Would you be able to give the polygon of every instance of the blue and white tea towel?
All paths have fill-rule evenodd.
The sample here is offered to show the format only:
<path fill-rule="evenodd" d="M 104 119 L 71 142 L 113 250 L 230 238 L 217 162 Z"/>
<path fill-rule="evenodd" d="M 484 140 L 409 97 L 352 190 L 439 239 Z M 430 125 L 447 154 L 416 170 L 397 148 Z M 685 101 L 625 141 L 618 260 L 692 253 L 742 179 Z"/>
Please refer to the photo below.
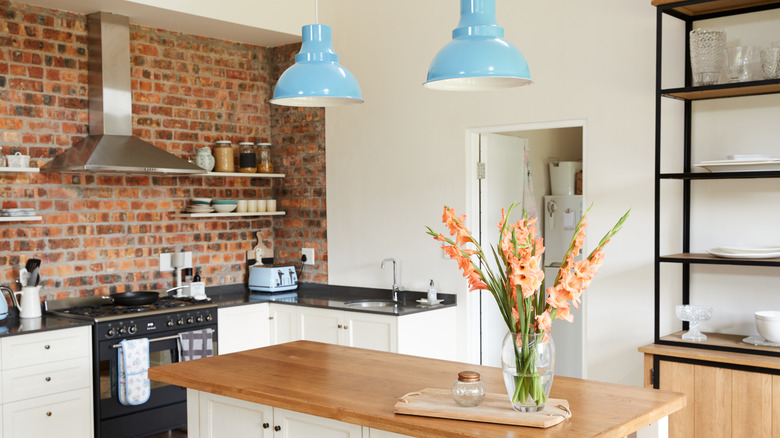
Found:
<path fill-rule="evenodd" d="M 128 340 L 121 341 L 118 351 L 118 374 L 119 378 L 118 393 L 120 403 L 126 406 L 142 404 L 149 400 L 151 389 L 148 377 L 149 361 L 149 340 L 145 338 L 142 339 Z"/>

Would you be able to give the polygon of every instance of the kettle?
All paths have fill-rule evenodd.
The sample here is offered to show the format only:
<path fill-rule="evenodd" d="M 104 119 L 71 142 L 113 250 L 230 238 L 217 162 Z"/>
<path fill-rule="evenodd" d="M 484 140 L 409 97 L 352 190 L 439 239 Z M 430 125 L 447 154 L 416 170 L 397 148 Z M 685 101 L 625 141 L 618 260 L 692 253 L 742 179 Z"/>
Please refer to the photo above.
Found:
<path fill-rule="evenodd" d="M 15 296 L 13 291 L 9 288 L 4 286 L 0 286 L 0 321 L 5 319 L 8 315 L 9 311 L 8 305 L 5 298 L 1 292 L 7 292 L 10 296 L 13 304 L 18 308 L 18 304 Z"/>
<path fill-rule="evenodd" d="M 24 286 L 20 292 L 15 292 L 14 295 L 21 294 L 21 301 L 17 303 L 20 313 L 20 318 L 37 318 L 42 316 L 41 310 L 40 293 L 41 286 Z"/>

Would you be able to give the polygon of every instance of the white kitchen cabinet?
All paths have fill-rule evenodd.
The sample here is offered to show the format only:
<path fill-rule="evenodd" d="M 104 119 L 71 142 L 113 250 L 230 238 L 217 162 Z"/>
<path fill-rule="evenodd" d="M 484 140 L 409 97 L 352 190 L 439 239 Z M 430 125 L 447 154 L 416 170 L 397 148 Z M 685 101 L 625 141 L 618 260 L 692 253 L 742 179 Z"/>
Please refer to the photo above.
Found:
<path fill-rule="evenodd" d="M 371 428 L 368 428 L 368 436 L 364 438 L 412 438 L 409 436 L 387 431 L 380 430 Z"/>
<path fill-rule="evenodd" d="M 251 349 L 264 347 L 270 345 L 269 326 L 269 303 L 256 303 L 218 309 L 218 354 L 226 354 Z"/>
<path fill-rule="evenodd" d="M 0 339 L 0 404 L 0 429 L 3 438 L 55 436 L 81 438 L 93 436 L 92 371 L 91 327 L 84 326 L 65 329 L 10 336 Z"/>
<path fill-rule="evenodd" d="M 290 342 L 298 340 L 297 307 L 289 305 L 271 303 L 269 307 L 269 326 L 270 344 L 273 345 Z"/>
<path fill-rule="evenodd" d="M 397 352 L 398 347 L 397 340 L 397 316 L 357 312 L 353 312 L 301 307 L 298 311 L 298 317 L 300 324 L 300 339 L 391 352 Z"/>
<path fill-rule="evenodd" d="M 329 438 L 361 438 L 363 428 L 357 425 L 250 402 L 199 391 L 188 390 L 188 403 L 199 406 L 197 415 L 188 414 L 188 438 L 257 437 L 255 438 L 293 438 L 306 437 Z"/>

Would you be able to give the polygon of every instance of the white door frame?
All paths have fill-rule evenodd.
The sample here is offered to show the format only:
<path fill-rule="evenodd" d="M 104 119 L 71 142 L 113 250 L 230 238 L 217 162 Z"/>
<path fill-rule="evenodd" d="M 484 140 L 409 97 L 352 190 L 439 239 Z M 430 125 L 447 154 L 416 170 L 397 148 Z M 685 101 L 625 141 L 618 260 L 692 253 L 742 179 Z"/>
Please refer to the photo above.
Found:
<path fill-rule="evenodd" d="M 467 129 L 465 134 L 466 158 L 466 225 L 469 230 L 477 230 L 480 223 L 479 219 L 480 211 L 479 181 L 477 177 L 477 164 L 480 160 L 480 135 L 491 133 L 503 133 L 564 128 L 582 128 L 583 172 L 583 205 L 586 205 L 587 181 L 587 123 L 586 119 L 569 120 L 527 123 L 471 128 Z M 480 364 L 480 320 L 479 316 L 480 302 L 479 295 L 475 293 L 468 293 L 466 301 L 466 362 Z M 583 377 L 587 378 L 585 362 L 583 360 Z M 588 330 L 586 324 L 583 324 L 584 331 Z M 488 228 L 493 229 L 487 223 Z M 584 356 L 588 352 L 584 351 Z"/>

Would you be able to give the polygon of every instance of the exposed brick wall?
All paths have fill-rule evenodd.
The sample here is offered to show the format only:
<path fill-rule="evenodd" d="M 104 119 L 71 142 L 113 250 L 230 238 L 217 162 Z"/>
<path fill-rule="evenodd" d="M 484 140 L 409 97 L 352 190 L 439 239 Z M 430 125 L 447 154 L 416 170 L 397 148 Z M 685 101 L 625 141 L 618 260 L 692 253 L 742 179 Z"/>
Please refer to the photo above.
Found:
<path fill-rule="evenodd" d="M 305 265 L 303 280 L 308 282 L 327 283 L 328 262 L 326 200 L 325 110 L 321 108 L 288 107 L 271 105 L 272 124 L 275 128 L 272 139 L 275 155 L 288 176 L 281 183 L 280 194 L 282 209 L 289 213 L 279 221 L 280 226 L 274 229 L 276 254 L 280 261 L 296 261 L 300 259 L 300 251 L 302 247 L 315 249 L 315 265 Z M 271 52 L 274 78 L 278 78 L 286 68 L 293 64 L 295 54 L 301 49 L 299 44 L 274 47 Z"/>
<path fill-rule="evenodd" d="M 159 273 L 157 254 L 183 248 L 194 252 L 195 265 L 201 267 L 204 281 L 209 285 L 239 283 L 246 280 L 245 252 L 256 244 L 258 231 L 268 246 L 276 247 L 277 260 L 289 260 L 298 256 L 289 254 L 302 241 L 318 249 L 318 258 L 325 254 L 324 110 L 291 110 L 280 118 L 268 102 L 278 69 L 274 62 L 290 63 L 297 49 L 296 45 L 273 49 L 131 25 L 131 49 L 134 134 L 188 160 L 194 156 L 194 150 L 219 140 L 273 142 L 275 170 L 289 175 L 283 180 L 210 177 L 0 173 L 0 201 L 3 207 L 33 207 L 45 218 L 40 222 L 0 223 L 0 284 L 11 284 L 28 258 L 42 258 L 43 295 L 61 297 L 169 287 L 172 283 L 171 273 Z M 32 165 L 38 167 L 83 138 L 88 133 L 86 16 L 0 0 L 0 146 L 3 155 L 18 151 L 33 156 Z M 175 216 L 192 197 L 233 198 L 277 198 L 288 216 L 272 218 L 184 219 Z M 318 282 L 327 281 L 327 263 L 319 263 L 303 279 Z"/>

